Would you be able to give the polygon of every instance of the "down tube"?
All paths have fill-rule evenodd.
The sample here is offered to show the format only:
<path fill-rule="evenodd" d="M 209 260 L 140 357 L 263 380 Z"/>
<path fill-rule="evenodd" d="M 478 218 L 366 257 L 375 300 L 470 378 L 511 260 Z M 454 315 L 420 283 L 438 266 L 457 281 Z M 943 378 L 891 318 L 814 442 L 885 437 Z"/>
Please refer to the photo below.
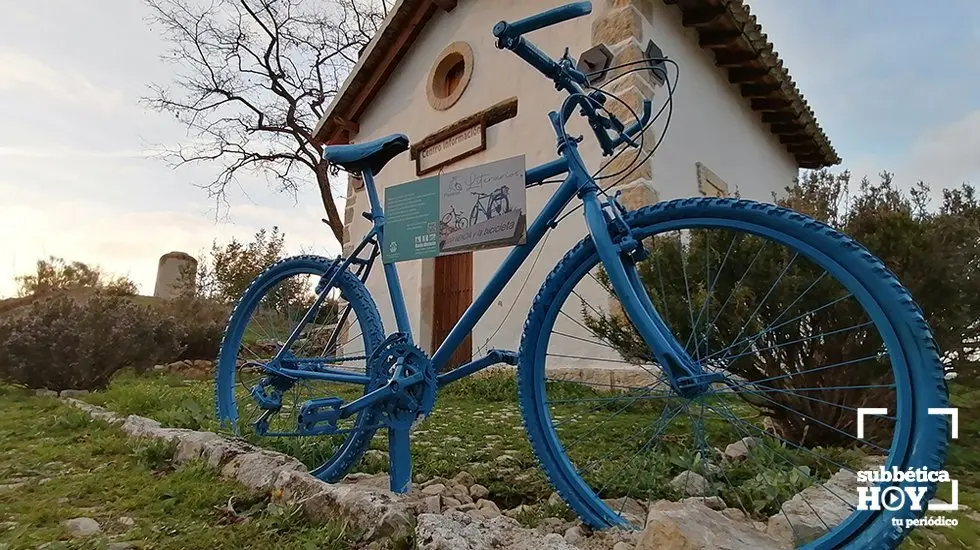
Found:
<path fill-rule="evenodd" d="M 434 354 L 431 361 L 439 372 L 464 339 L 471 331 L 542 238 L 552 222 L 575 195 L 580 183 L 579 178 L 583 177 L 575 170 L 571 170 L 567 179 L 561 184 L 529 227 L 525 244 L 514 247 L 488 283 L 469 307 Z"/>

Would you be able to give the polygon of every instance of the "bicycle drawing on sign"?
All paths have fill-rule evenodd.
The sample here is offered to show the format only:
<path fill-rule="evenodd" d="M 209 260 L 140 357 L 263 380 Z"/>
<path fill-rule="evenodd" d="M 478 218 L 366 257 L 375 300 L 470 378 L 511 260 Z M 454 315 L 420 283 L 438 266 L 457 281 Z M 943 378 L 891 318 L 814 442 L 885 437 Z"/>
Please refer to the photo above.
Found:
<path fill-rule="evenodd" d="M 440 231 L 443 236 L 456 230 L 465 228 L 468 224 L 468 219 L 460 212 L 451 206 L 450 211 L 447 212 L 442 216 L 440 226 Z"/>
<path fill-rule="evenodd" d="M 471 193 L 478 198 L 471 211 L 469 221 L 470 225 L 475 225 L 482 221 L 487 221 L 494 217 L 511 212 L 508 195 L 509 189 L 505 184 L 489 193 L 477 192 Z"/>

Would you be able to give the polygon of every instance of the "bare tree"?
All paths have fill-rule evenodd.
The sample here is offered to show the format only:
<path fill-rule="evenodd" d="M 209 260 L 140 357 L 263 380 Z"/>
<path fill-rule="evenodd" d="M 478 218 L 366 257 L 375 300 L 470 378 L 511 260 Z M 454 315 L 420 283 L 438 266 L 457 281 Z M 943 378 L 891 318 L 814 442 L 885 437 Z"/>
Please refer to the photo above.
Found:
<path fill-rule="evenodd" d="M 329 170 L 313 140 L 313 129 L 355 63 L 358 54 L 376 32 L 387 13 L 389 0 L 145 0 L 152 11 L 150 24 L 158 27 L 171 46 L 164 58 L 179 67 L 170 85 L 150 85 L 152 95 L 143 102 L 154 110 L 172 113 L 190 130 L 192 140 L 167 151 L 166 157 L 174 166 L 215 161 L 223 167 L 212 182 L 202 185 L 216 200 L 224 200 L 227 187 L 244 171 L 263 173 L 282 191 L 294 192 L 314 175 L 331 229 L 339 242 L 342 238 L 343 222 L 339 215 L 329 177 Z"/>

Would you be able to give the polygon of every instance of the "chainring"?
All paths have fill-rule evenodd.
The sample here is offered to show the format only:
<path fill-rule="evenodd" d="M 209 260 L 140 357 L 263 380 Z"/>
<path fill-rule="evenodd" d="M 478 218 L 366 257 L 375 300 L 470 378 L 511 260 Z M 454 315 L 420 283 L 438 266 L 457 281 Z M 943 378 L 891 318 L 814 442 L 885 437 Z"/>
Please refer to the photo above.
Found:
<path fill-rule="evenodd" d="M 391 428 L 402 429 L 410 429 L 430 414 L 434 406 L 437 386 L 435 369 L 430 359 L 424 351 L 410 342 L 403 333 L 397 333 L 388 337 L 371 355 L 368 361 L 372 379 L 371 389 L 380 388 L 389 383 L 395 372 L 398 365 L 402 365 L 402 378 L 422 373 L 422 380 L 400 389 L 398 393 L 384 400 L 378 409 L 381 414 L 381 422 Z"/>

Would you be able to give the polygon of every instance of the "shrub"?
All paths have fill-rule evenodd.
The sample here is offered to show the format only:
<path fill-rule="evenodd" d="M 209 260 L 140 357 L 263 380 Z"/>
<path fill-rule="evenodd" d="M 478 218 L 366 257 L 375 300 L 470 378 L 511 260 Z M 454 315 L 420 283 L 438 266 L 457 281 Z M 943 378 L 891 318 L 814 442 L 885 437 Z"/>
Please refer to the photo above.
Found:
<path fill-rule="evenodd" d="M 55 292 L 80 288 L 92 288 L 101 289 L 110 294 L 122 296 L 134 295 L 138 293 L 137 285 L 127 277 L 116 277 L 108 275 L 100 268 L 76 261 L 70 263 L 61 258 L 52 256 L 45 260 L 37 260 L 35 274 L 16 277 L 19 296 L 36 296 L 47 295 Z"/>
<path fill-rule="evenodd" d="M 176 336 L 180 347 L 180 353 L 172 360 L 214 360 L 218 352 L 230 310 L 229 306 L 207 299 L 184 297 L 167 301 L 159 310 L 162 314 L 169 315 L 177 328 Z"/>
<path fill-rule="evenodd" d="M 147 307 L 136 305 L 126 298 L 98 291 L 84 301 L 74 299 L 65 294 L 58 294 L 35 302 L 28 308 L 0 319 L 0 379 L 34 388 L 63 389 L 101 389 L 106 387 L 114 373 L 129 366 L 142 371 L 161 361 L 172 360 L 180 351 L 179 329 L 172 316 L 161 316 Z"/>

